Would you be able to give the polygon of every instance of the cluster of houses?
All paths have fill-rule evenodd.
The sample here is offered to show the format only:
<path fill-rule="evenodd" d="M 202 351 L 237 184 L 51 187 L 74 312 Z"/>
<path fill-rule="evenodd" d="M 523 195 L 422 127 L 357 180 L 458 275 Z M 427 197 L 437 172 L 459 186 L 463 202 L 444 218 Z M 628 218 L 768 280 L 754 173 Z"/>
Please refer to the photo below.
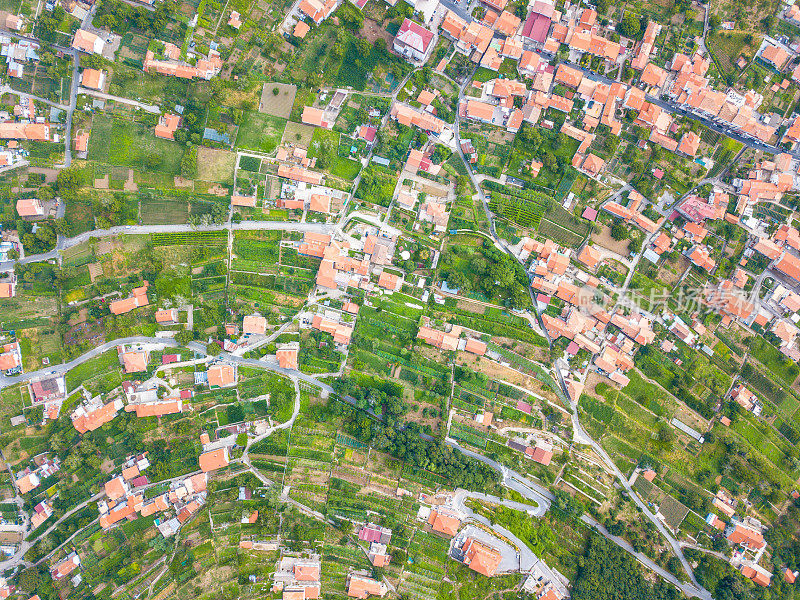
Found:
<path fill-rule="evenodd" d="M 736 502 L 724 489 L 720 489 L 712 499 L 712 507 L 717 511 L 708 513 L 706 520 L 709 526 L 720 531 L 734 548 L 732 563 L 739 568 L 744 576 L 754 581 L 758 585 L 765 587 L 770 585 L 773 574 L 758 564 L 766 548 L 766 543 L 763 536 L 765 528 L 758 520 L 751 518 L 740 519 L 736 514 Z M 794 578 L 792 573 L 786 568 L 786 575 L 791 576 L 792 583 Z M 721 513 L 728 521 L 723 520 L 717 513 Z"/>
<path fill-rule="evenodd" d="M 25 158 L 25 150 L 19 147 L 19 140 L 59 142 L 59 136 L 54 130 L 53 125 L 45 116 L 37 115 L 33 99 L 20 94 L 19 102 L 14 106 L 12 113 L 5 111 L 0 112 L 0 140 L 9 140 L 0 152 L 0 166 L 8 166 Z"/>
<path fill-rule="evenodd" d="M 452 495 L 440 493 L 432 497 L 421 496 L 422 503 L 418 511 L 417 520 L 425 524 L 435 533 L 451 539 L 449 553 L 451 558 L 460 562 L 476 573 L 488 577 L 520 570 L 520 564 L 518 551 L 510 540 L 499 538 L 493 531 L 477 521 L 469 518 L 456 507 Z M 527 573 L 523 587 L 527 591 L 547 600 L 562 600 L 569 597 L 567 588 L 568 582 L 561 574 L 545 565 L 543 561 L 537 560 Z"/>
<path fill-rule="evenodd" d="M 316 277 L 317 287 L 329 290 L 345 289 L 351 287 L 372 291 L 377 288 L 370 275 L 377 276 L 377 287 L 389 291 L 398 291 L 403 283 L 402 273 L 392 272 L 391 267 L 397 237 L 372 227 L 377 231 L 367 234 L 361 241 L 351 237 L 344 239 L 335 239 L 332 235 L 307 232 L 298 248 L 300 254 L 322 259 Z M 359 252 L 360 258 L 350 255 L 354 252 Z"/>
<path fill-rule="evenodd" d="M 184 523 L 200 510 L 206 501 L 208 474 L 225 467 L 230 463 L 229 446 L 219 442 L 212 442 L 205 431 L 200 437 L 203 450 L 199 457 L 200 472 L 169 482 L 169 489 L 154 497 L 147 497 L 144 492 L 152 484 L 144 472 L 150 465 L 146 454 L 128 457 L 121 467 L 120 473 L 104 484 L 105 497 L 98 502 L 99 522 L 102 528 L 107 530 L 122 522 L 160 514 L 171 510 L 174 514 L 168 518 L 158 515 L 153 522 L 164 537 L 168 537 L 178 532 Z"/>
<path fill-rule="evenodd" d="M 314 168 L 317 158 L 308 158 L 306 148 L 296 147 L 290 149 L 285 146 L 280 146 L 277 151 L 277 159 L 281 165 L 278 173 L 281 178 L 281 188 L 280 193 L 274 204 L 279 208 L 300 211 L 308 211 L 332 215 L 338 214 L 344 205 L 346 198 L 346 194 L 340 190 L 322 185 L 323 180 L 321 176 L 317 178 L 315 173 L 307 169 Z M 255 197 L 235 195 L 232 199 L 233 206 L 248 206 L 255 207 L 256 201 Z"/>
<path fill-rule="evenodd" d="M 676 108 L 687 111 L 702 121 L 711 122 L 755 140 L 770 144 L 784 121 L 782 116 L 758 112 L 765 98 L 752 90 L 742 94 L 734 90 L 718 91 L 711 88 L 707 74 L 711 60 L 698 52 L 691 56 L 678 53 L 663 67 L 651 61 L 661 26 L 649 21 L 641 42 L 616 42 L 605 36 L 596 11 L 567 3 L 560 12 L 549 0 L 538 0 L 529 7 L 528 17 L 523 20 L 506 10 L 504 2 L 486 2 L 487 10 L 483 18 L 465 20 L 452 10 L 447 10 L 432 31 L 406 18 L 394 42 L 394 51 L 414 62 L 426 60 L 434 44 L 437 29 L 456 43 L 456 49 L 484 68 L 498 72 L 504 59 L 517 62 L 517 69 L 529 82 L 503 78 L 473 83 L 476 92 L 460 103 L 459 112 L 462 117 L 504 128 L 515 134 L 524 122 L 537 124 L 543 111 L 550 108 L 567 113 L 571 112 L 577 99 L 583 101 L 582 129 L 565 124 L 566 134 L 579 139 L 583 148 L 573 157 L 573 166 L 591 177 L 597 177 L 606 164 L 601 158 L 586 151 L 598 125 L 607 125 L 613 134 L 619 134 L 623 125 L 616 116 L 622 109 L 636 112 L 635 123 L 650 130 L 649 141 L 688 157 L 696 158 L 701 150 L 701 138 L 695 131 L 682 132 L 671 113 L 647 98 L 667 96 Z M 555 68 L 549 62 L 563 44 L 569 45 L 571 63 L 577 63 L 583 55 L 601 58 L 610 69 L 630 59 L 632 68 L 641 73 L 638 87 L 616 82 L 609 83 L 581 68 L 563 64 Z M 435 116 L 436 110 L 424 103 L 422 110 L 396 101 L 391 108 L 391 116 L 403 124 L 415 126 L 440 137 L 449 126 Z M 760 59 L 780 72 L 795 54 L 768 37 L 759 53 Z M 800 139 L 800 117 L 794 117 L 782 139 L 793 147 Z M 436 69 L 443 70 L 448 60 L 444 58 Z M 789 80 L 784 80 L 778 87 L 786 89 Z"/>
<path fill-rule="evenodd" d="M 655 339 L 655 333 L 652 328 L 652 319 L 634 307 L 627 315 L 622 309 L 610 314 L 594 301 L 601 280 L 571 263 L 572 250 L 561 248 L 550 239 L 544 243 L 524 237 L 516 250 L 523 261 L 531 258 L 529 269 L 538 307 L 544 311 L 556 299 L 563 303 L 563 309 L 555 315 L 548 312 L 542 313 L 542 322 L 549 337 L 553 340 L 564 337 L 570 340 L 566 352 L 574 357 L 581 349 L 594 356 L 593 363 L 596 369 L 624 388 L 629 380 L 625 374 L 633 365 L 633 356 L 638 345 L 647 345 Z M 593 272 L 600 260 L 592 248 L 586 245 L 575 259 Z"/>
<path fill-rule="evenodd" d="M 60 463 L 58 458 L 51 458 L 46 454 L 36 456 L 33 460 L 34 468 L 28 467 L 19 472 L 15 473 L 15 485 L 19 494 L 26 494 L 34 490 L 40 486 L 42 481 L 55 474 L 60 468 Z"/>
<path fill-rule="evenodd" d="M 206 58 L 200 58 L 193 56 L 188 56 L 183 60 L 181 48 L 169 42 L 165 42 L 163 51 L 157 57 L 152 50 L 148 49 L 146 53 L 143 68 L 144 72 L 151 72 L 188 79 L 198 79 L 209 80 L 219 73 L 223 64 L 219 52 L 214 49 L 210 50 Z"/>
<path fill-rule="evenodd" d="M 418 175 L 418 173 L 426 173 L 438 177 L 442 167 L 432 162 L 432 155 L 434 151 L 434 145 L 430 144 L 421 150 L 411 148 L 403 168 L 403 180 L 397 192 L 395 200 L 396 206 L 417 214 L 417 220 L 414 225 L 414 230 L 419 231 L 424 223 L 431 223 L 434 235 L 442 234 L 446 231 L 450 216 L 450 206 L 448 200 L 449 190 L 447 186 Z"/>
<path fill-rule="evenodd" d="M 428 317 L 423 317 L 423 323 L 419 328 L 417 334 L 417 339 L 420 339 L 433 346 L 446 351 L 465 351 L 480 356 L 487 354 L 487 343 L 476 337 L 474 333 L 469 333 L 462 338 L 463 327 L 459 325 L 444 324 L 445 331 L 440 330 L 430 327 L 430 322 Z"/>
<path fill-rule="evenodd" d="M 145 455 L 131 457 L 122 465 L 121 474 L 114 477 L 105 483 L 104 488 L 106 497 L 98 502 L 99 522 L 102 528 L 107 530 L 122 522 L 134 520 L 140 517 L 149 517 L 173 510 L 175 515 L 168 518 L 159 516 L 154 518 L 154 522 L 160 533 L 165 537 L 173 536 L 186 521 L 199 511 L 206 501 L 207 471 L 188 476 L 181 480 L 171 482 L 168 490 L 153 498 L 146 498 L 144 490 L 151 483 L 143 472 L 150 464 Z"/>
<path fill-rule="evenodd" d="M 321 563 L 320 556 L 312 553 L 283 552 L 273 575 L 272 593 L 281 593 L 284 600 L 302 600 L 317 599 L 322 597 L 321 586 Z M 389 590 L 388 585 L 373 578 L 368 571 L 352 570 L 348 572 L 345 585 L 348 597 L 364 600 L 371 596 L 384 597 Z"/>
<path fill-rule="evenodd" d="M 321 563 L 320 556 L 312 553 L 302 553 L 282 551 L 282 555 L 277 564 L 273 577 L 272 593 L 281 593 L 284 600 L 305 600 L 322 598 L 321 583 Z M 388 586 L 384 583 L 374 579 L 368 571 L 350 570 L 347 575 L 345 588 L 349 597 L 364 600 L 371 596 L 384 597 L 389 590 Z"/>
<path fill-rule="evenodd" d="M 125 380 L 119 389 L 112 392 L 110 401 L 104 402 L 102 395 L 91 397 L 86 391 L 84 400 L 71 414 L 73 426 L 81 433 L 92 431 L 113 420 L 120 410 L 135 413 L 138 418 L 163 416 L 182 413 L 185 407 L 184 403 L 194 397 L 191 389 L 161 391 L 157 381 L 136 382 Z M 236 384 L 238 371 L 235 365 L 218 361 L 209 365 L 206 371 L 195 371 L 195 384 L 218 388 L 227 387 Z M 147 372 L 151 356 L 149 350 L 122 345 L 117 348 L 119 360 L 125 374 L 132 375 Z M 162 364 L 170 364 L 179 361 L 179 355 L 163 354 Z M 63 402 L 63 392 L 54 401 Z"/>

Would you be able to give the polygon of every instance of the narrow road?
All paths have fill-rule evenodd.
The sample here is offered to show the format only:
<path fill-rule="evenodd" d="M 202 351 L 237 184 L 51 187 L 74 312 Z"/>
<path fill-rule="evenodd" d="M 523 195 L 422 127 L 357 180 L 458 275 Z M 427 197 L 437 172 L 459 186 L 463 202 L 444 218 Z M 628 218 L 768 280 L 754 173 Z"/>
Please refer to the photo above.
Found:
<path fill-rule="evenodd" d="M 7 93 L 17 95 L 21 95 L 33 99 L 37 101 L 62 110 L 68 110 L 68 106 L 47 99 L 42 97 L 33 95 L 29 93 L 13 89 L 12 87 L 6 84 L 7 85 L 0 85 L 0 94 L 5 94 Z"/>
<path fill-rule="evenodd" d="M 144 103 L 134 100 L 122 97 L 111 95 L 100 91 L 82 87 L 80 87 L 78 93 L 87 95 L 105 100 L 109 100 L 120 103 L 130 105 L 143 110 L 146 112 L 154 114 L 161 114 L 161 110 L 159 106 Z"/>
<path fill-rule="evenodd" d="M 581 518 L 582 521 L 596 530 L 607 539 L 611 541 L 630 554 L 644 566 L 661 576 L 665 580 L 671 583 L 684 593 L 688 597 L 696 597 L 702 600 L 714 600 L 710 593 L 699 585 L 695 586 L 682 581 L 658 565 L 648 557 L 641 553 L 634 550 L 632 546 L 624 539 L 610 534 L 604 526 L 588 515 L 584 514 Z"/>
<path fill-rule="evenodd" d="M 619 469 L 601 445 L 592 438 L 583 427 L 579 419 L 579 412 L 577 403 L 570 402 L 572 413 L 572 422 L 575 442 L 589 445 L 603 461 L 610 472 L 614 474 L 631 499 L 639 508 L 646 518 L 652 522 L 667 541 L 680 561 L 684 570 L 689 577 L 695 589 L 695 596 L 711 599 L 710 593 L 701 586 L 697 580 L 690 565 L 684 555 L 680 545 L 657 516 L 650 511 L 648 507 L 639 497 L 630 486 L 628 479 Z M 565 391 L 566 387 L 561 370 L 557 360 L 556 369 L 560 384 Z"/>
<path fill-rule="evenodd" d="M 68 169 L 71 165 L 72 159 L 72 124 L 74 112 L 76 108 L 80 77 L 79 73 L 80 61 L 80 53 L 75 49 L 71 49 L 73 64 L 69 106 L 67 109 L 65 131 L 65 147 L 64 164 Z"/>
<path fill-rule="evenodd" d="M 235 231 L 274 230 L 283 230 L 305 232 L 329 233 L 334 229 L 334 224 L 318 223 L 301 223 L 281 221 L 246 221 L 232 224 L 224 223 L 209 225 L 193 226 L 189 224 L 164 225 L 126 226 L 117 226 L 107 229 L 92 230 L 71 238 L 59 238 L 56 249 L 45 253 L 26 256 L 18 261 L 10 261 L 0 262 L 0 271 L 12 269 L 15 263 L 26 264 L 36 262 L 42 262 L 59 258 L 60 252 L 94 238 L 112 237 L 119 235 L 146 235 L 154 233 L 183 233 L 211 231 L 222 231 L 231 228 Z M 59 207 L 61 212 L 61 205 L 65 203 L 61 201 Z"/>

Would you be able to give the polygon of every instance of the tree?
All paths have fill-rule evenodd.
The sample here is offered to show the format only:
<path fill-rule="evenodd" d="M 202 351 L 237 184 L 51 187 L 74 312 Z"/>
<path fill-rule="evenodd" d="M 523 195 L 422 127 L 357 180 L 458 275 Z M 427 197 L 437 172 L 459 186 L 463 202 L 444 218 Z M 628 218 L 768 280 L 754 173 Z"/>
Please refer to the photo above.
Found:
<path fill-rule="evenodd" d="M 58 175 L 56 181 L 56 186 L 59 193 L 61 195 L 73 193 L 82 185 L 82 179 L 80 170 L 74 167 L 72 167 L 61 170 Z"/>
<path fill-rule="evenodd" d="M 195 338 L 191 330 L 185 329 L 180 329 L 175 335 L 174 339 L 181 345 L 185 345 L 192 341 Z"/>
<path fill-rule="evenodd" d="M 41 579 L 39 571 L 34 567 L 30 567 L 20 573 L 19 580 L 19 587 L 32 593 L 38 589 Z"/>
<path fill-rule="evenodd" d="M 575 499 L 568 492 L 559 489 L 555 491 L 555 498 L 553 504 L 554 508 L 558 509 L 563 513 L 570 517 L 576 517 L 584 513 L 584 509 L 580 502 Z"/>
<path fill-rule="evenodd" d="M 639 33 L 641 29 L 640 21 L 634 13 L 628 11 L 624 15 L 618 27 L 620 33 L 625 36 L 631 38 L 636 37 Z"/>
<path fill-rule="evenodd" d="M 222 350 L 222 348 L 219 343 L 215 341 L 207 344 L 206 349 L 207 354 L 212 356 L 216 356 L 220 354 Z"/>
<path fill-rule="evenodd" d="M 197 147 L 191 145 L 184 154 L 181 161 L 181 176 L 186 179 L 194 179 L 197 175 Z"/>
<path fill-rule="evenodd" d="M 615 220 L 615 221 L 611 228 L 611 236 L 614 240 L 619 241 L 629 238 L 629 232 L 626 226 L 619 220 Z"/>

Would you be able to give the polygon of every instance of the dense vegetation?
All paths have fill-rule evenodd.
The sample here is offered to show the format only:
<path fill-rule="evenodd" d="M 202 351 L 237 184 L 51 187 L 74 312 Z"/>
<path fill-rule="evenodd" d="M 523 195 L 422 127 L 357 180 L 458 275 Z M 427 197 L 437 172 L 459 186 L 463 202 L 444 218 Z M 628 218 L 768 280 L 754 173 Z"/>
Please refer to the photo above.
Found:
<path fill-rule="evenodd" d="M 441 277 L 450 287 L 459 289 L 462 294 L 468 294 L 472 291 L 483 294 L 488 298 L 496 298 L 504 305 L 516 308 L 524 308 L 530 305 L 530 296 L 528 292 L 528 277 L 524 269 L 515 259 L 499 250 L 490 241 L 486 240 L 478 247 L 455 244 L 448 246 L 441 259 Z"/>
<path fill-rule="evenodd" d="M 657 585 L 652 585 L 645 580 L 638 563 L 633 557 L 617 546 L 594 534 L 589 541 L 587 552 L 581 563 L 572 591 L 572 600 L 675 600 L 681 596 L 677 589 L 659 579 Z"/>
<path fill-rule="evenodd" d="M 328 410 L 334 415 L 344 417 L 346 430 L 358 439 L 417 468 L 429 471 L 446 479 L 449 486 L 489 491 L 498 483 L 499 473 L 478 461 L 468 458 L 441 442 L 424 435 L 418 423 L 404 421 L 400 417 L 407 409 L 402 399 L 403 387 L 399 384 L 371 377 L 361 376 L 357 378 L 343 377 L 333 385 L 338 394 L 354 397 L 355 405 L 364 409 L 360 410 L 352 408 L 345 402 L 333 400 L 328 404 Z M 367 408 L 383 412 L 384 420 L 372 419 L 362 410 Z"/>

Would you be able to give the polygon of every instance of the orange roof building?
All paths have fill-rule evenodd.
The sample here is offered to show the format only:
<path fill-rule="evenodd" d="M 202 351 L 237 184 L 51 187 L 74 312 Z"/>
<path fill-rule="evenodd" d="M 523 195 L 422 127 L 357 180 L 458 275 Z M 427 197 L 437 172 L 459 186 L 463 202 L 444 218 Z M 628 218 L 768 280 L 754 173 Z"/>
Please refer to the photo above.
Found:
<path fill-rule="evenodd" d="M 0 124 L 0 139 L 9 139 L 14 140 L 23 139 L 39 141 L 50 141 L 50 125 L 46 123 L 39 124 L 35 123 L 9 122 L 4 122 Z"/>
<path fill-rule="evenodd" d="M 145 285 L 139 287 L 132 290 L 132 295 L 128 298 L 111 302 L 109 306 L 111 313 L 117 315 L 126 313 L 136 308 L 148 305 L 149 303 L 146 293 L 148 286 L 145 281 Z"/>
<path fill-rule="evenodd" d="M 785 252 L 781 258 L 775 264 L 775 268 L 796 281 L 800 281 L 800 258 L 787 252 Z"/>
<path fill-rule="evenodd" d="M 177 115 L 168 113 L 161 116 L 158 123 L 155 128 L 155 136 L 164 139 L 174 140 L 174 135 L 180 125 L 180 117 Z"/>
<path fill-rule="evenodd" d="M 583 78 L 583 72 L 579 69 L 570 66 L 562 62 L 558 67 L 555 74 L 555 82 L 564 84 L 570 87 L 577 88 L 580 84 Z"/>
<path fill-rule="evenodd" d="M 168 324 L 177 323 L 178 319 L 178 311 L 175 309 L 164 309 L 156 311 L 155 318 L 157 323 L 162 324 Z"/>
<path fill-rule="evenodd" d="M 313 20 L 318 25 L 323 21 L 329 17 L 338 4 L 336 0 L 325 0 L 324 2 L 321 0 L 302 0 L 299 5 L 299 10 Z"/>
<path fill-rule="evenodd" d="M 766 545 L 762 533 L 759 531 L 738 521 L 732 521 L 725 530 L 726 537 L 730 543 L 745 546 L 754 550 L 759 550 Z"/>
<path fill-rule="evenodd" d="M 144 351 L 131 351 L 121 353 L 120 357 L 125 373 L 137 373 L 146 371 L 149 361 L 149 353 Z"/>
<path fill-rule="evenodd" d="M 691 157 L 695 157 L 698 151 L 701 139 L 699 135 L 689 130 L 681 139 L 677 149 L 678 151 Z"/>
<path fill-rule="evenodd" d="M 81 564 L 80 557 L 74 552 L 70 553 L 64 560 L 54 566 L 51 570 L 51 576 L 56 580 L 62 579 L 74 571 Z"/>
<path fill-rule="evenodd" d="M 593 270 L 596 268 L 601 259 L 601 253 L 594 247 L 587 244 L 577 256 L 577 260 Z"/>
<path fill-rule="evenodd" d="M 214 387 L 224 387 L 234 385 L 237 380 L 237 370 L 235 365 L 223 364 L 216 364 L 208 368 L 207 373 L 209 386 Z"/>
<path fill-rule="evenodd" d="M 347 592 L 349 597 L 364 600 L 371 596 L 377 596 L 382 597 L 387 593 L 388 589 L 386 585 L 368 576 L 368 572 L 352 572 L 348 575 L 347 582 Z"/>
<path fill-rule="evenodd" d="M 281 368 L 286 369 L 299 370 L 299 342 L 291 342 L 281 345 L 276 351 L 276 357 Z"/>
<path fill-rule="evenodd" d="M 378 281 L 378 286 L 387 290 L 393 291 L 397 291 L 401 287 L 402 283 L 402 279 L 397 275 L 384 270 L 381 274 Z"/>
<path fill-rule="evenodd" d="M 499 551 L 471 537 L 466 539 L 462 547 L 463 559 L 464 564 L 474 571 L 489 577 L 494 576 L 500 564 L 502 557 Z"/>
<path fill-rule="evenodd" d="M 40 485 L 40 480 L 37 474 L 33 472 L 31 472 L 22 477 L 18 478 L 15 482 L 20 494 L 25 494 L 31 491 L 36 488 Z"/>
<path fill-rule="evenodd" d="M 305 106 L 301 118 L 302 123 L 305 124 L 328 129 L 331 128 L 332 124 L 325 120 L 324 111 L 320 109 L 309 106 Z"/>
<path fill-rule="evenodd" d="M 128 491 L 128 486 L 124 479 L 120 476 L 118 476 L 105 483 L 104 489 L 107 496 L 110 500 L 117 500 L 127 495 Z"/>
<path fill-rule="evenodd" d="M 428 524 L 432 527 L 434 531 L 444 534 L 451 537 L 455 536 L 461 525 L 461 519 L 459 514 L 455 511 L 446 507 L 438 507 L 431 510 L 428 520 Z"/>
<path fill-rule="evenodd" d="M 73 412 L 72 417 L 73 425 L 79 433 L 85 433 L 89 431 L 93 431 L 112 420 L 116 415 L 118 410 L 122 408 L 122 400 L 118 399 L 107 404 L 87 407 L 88 406 L 80 406 Z"/>
<path fill-rule="evenodd" d="M 106 77 L 105 73 L 103 71 L 87 68 L 83 70 L 81 77 L 81 86 L 97 90 L 102 90 L 104 86 Z"/>
<path fill-rule="evenodd" d="M 84 153 L 88 151 L 88 144 L 90 137 L 89 132 L 81 132 L 76 135 L 75 140 L 75 151 L 79 153 Z"/>
<path fill-rule="evenodd" d="M 152 417 L 158 417 L 171 414 L 177 414 L 182 412 L 183 405 L 180 397 L 168 398 L 154 402 L 131 404 L 126 405 L 125 412 L 136 412 L 137 418 Z"/>
<path fill-rule="evenodd" d="M 31 199 L 19 199 L 16 203 L 16 211 L 20 217 L 39 217 L 44 216 L 44 209 L 40 202 L 36 197 Z"/>
<path fill-rule="evenodd" d="M 760 57 L 765 61 L 769 63 L 779 70 L 782 70 L 790 57 L 789 53 L 781 47 L 768 44 L 761 53 Z"/>
<path fill-rule="evenodd" d="M 72 43 L 72 47 L 89 54 L 102 54 L 104 47 L 104 41 L 100 36 L 82 29 L 78 29 L 75 33 Z"/>
<path fill-rule="evenodd" d="M 266 335 L 267 322 L 266 318 L 257 314 L 244 316 L 242 331 L 244 334 L 257 335 Z"/>
<path fill-rule="evenodd" d="M 742 575 L 750 579 L 759 586 L 765 587 L 769 587 L 773 575 L 755 563 L 751 565 L 743 565 L 741 569 Z"/>
<path fill-rule="evenodd" d="M 310 30 L 310 26 L 304 21 L 300 20 L 297 23 L 294 29 L 293 34 L 296 38 L 303 39 L 308 34 Z"/>
<path fill-rule="evenodd" d="M 229 464 L 228 447 L 224 447 L 204 453 L 199 456 L 199 465 L 201 470 L 206 473 L 225 467 Z"/>

